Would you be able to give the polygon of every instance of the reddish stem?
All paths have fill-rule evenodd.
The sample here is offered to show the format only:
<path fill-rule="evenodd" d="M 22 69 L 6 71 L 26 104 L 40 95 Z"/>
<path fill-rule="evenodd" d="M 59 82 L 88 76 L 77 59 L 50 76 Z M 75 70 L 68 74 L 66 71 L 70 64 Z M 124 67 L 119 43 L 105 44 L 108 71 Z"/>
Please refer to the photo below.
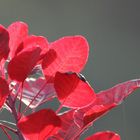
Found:
<path fill-rule="evenodd" d="M 3 127 L 13 132 L 13 133 L 17 133 L 17 130 L 14 129 L 4 124 L 0 123 L 0 127 Z"/>
<path fill-rule="evenodd" d="M 41 92 L 45 87 L 47 83 L 46 81 L 45 83 L 34 97 L 27 107 L 24 109 L 21 116 L 27 111 L 30 106 L 35 100 L 39 95 Z"/>
<path fill-rule="evenodd" d="M 12 138 L 8 133 L 3 126 L 0 126 L 3 131 L 9 140 L 12 140 Z"/>
<path fill-rule="evenodd" d="M 15 96 L 13 100 L 14 104 L 16 103 L 16 100 L 21 88 L 21 84 L 23 83 L 20 83 L 16 93 Z"/>
<path fill-rule="evenodd" d="M 16 110 L 14 102 L 11 96 L 9 95 L 8 99 L 9 103 L 8 105 L 11 109 L 12 111 L 12 115 L 13 115 L 17 125 L 18 122 L 19 120 L 18 112 Z M 24 140 L 24 138 L 20 131 L 18 127 L 17 128 L 17 133 L 16 133 L 19 138 L 19 140 Z"/>
<path fill-rule="evenodd" d="M 63 107 L 63 104 L 61 104 L 57 110 L 55 112 L 57 115 Z"/>
<path fill-rule="evenodd" d="M 23 89 L 23 84 L 22 82 L 22 86 L 18 87 L 20 88 L 19 91 L 21 93 L 20 96 L 20 100 L 18 110 L 18 116 L 20 116 L 21 111 L 22 99 L 23 91 L 22 93 Z M 17 94 L 18 94 L 18 93 L 17 92 Z"/>

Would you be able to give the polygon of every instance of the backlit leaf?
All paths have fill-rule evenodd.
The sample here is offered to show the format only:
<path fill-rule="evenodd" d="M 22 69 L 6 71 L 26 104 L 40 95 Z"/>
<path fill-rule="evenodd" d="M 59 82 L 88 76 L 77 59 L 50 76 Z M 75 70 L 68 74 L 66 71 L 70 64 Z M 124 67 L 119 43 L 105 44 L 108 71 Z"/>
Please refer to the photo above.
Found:
<path fill-rule="evenodd" d="M 8 56 L 9 52 L 9 34 L 7 30 L 1 25 L 0 26 L 0 62 L 1 60 L 1 59 L 5 58 L 5 60 Z"/>
<path fill-rule="evenodd" d="M 10 37 L 9 45 L 10 49 L 10 54 L 9 54 L 12 59 L 15 55 L 15 53 L 19 45 L 23 40 L 23 39 L 27 37 L 28 33 L 28 25 L 25 23 L 18 21 L 13 23 L 8 27 L 8 30 Z"/>
<path fill-rule="evenodd" d="M 76 72 L 80 72 L 84 67 L 87 61 L 89 48 L 88 44 L 85 38 L 81 36 L 67 36 L 69 37 L 64 37 L 51 43 L 49 46 L 49 48 L 54 51 L 51 51 L 51 52 L 47 54 L 42 63 L 42 65 L 44 72 L 45 76 L 48 77 L 54 76 L 57 71 L 64 72 L 71 71 Z M 54 54 L 55 52 L 55 56 L 54 58 Z"/>
<path fill-rule="evenodd" d="M 33 35 L 26 37 L 23 41 L 18 47 L 15 53 L 17 54 L 22 50 L 26 48 L 28 48 L 35 47 L 35 46 L 40 48 L 41 50 L 41 55 L 40 53 L 41 56 L 39 57 L 43 57 L 49 49 L 48 46 L 48 42 L 46 38 L 42 36 L 38 36 Z"/>
<path fill-rule="evenodd" d="M 97 99 L 95 103 L 96 104 L 101 104 L 106 105 L 111 104 L 113 103 L 118 105 L 122 103 L 122 101 L 126 98 L 138 88 L 140 88 L 140 79 L 133 79 L 135 80 L 130 80 L 126 82 L 122 83 L 119 84 L 109 89 L 102 91 L 97 94 Z"/>
<path fill-rule="evenodd" d="M 58 98 L 62 105 L 67 107 L 74 108 L 80 108 L 85 106 L 89 104 L 94 101 L 96 97 L 94 91 L 87 82 L 84 81 L 80 79 L 80 77 L 75 73 L 70 74 L 66 73 L 63 73 L 57 72 L 55 76 L 54 85 Z"/>
<path fill-rule="evenodd" d="M 96 94 L 96 99 L 93 103 L 88 106 L 77 110 L 77 112 L 75 114 L 75 121 L 80 127 L 85 126 L 83 127 L 88 127 L 88 125 L 90 125 L 96 120 L 106 113 L 110 111 L 110 110 L 118 105 L 129 95 L 135 91 L 133 90 L 135 90 L 140 87 L 140 80 L 138 79 L 134 80 L 131 80 L 117 85 L 107 90 L 99 92 L 100 93 Z"/>
<path fill-rule="evenodd" d="M 120 136 L 117 134 L 113 132 L 109 131 L 105 131 L 103 132 L 98 132 L 91 136 L 90 136 L 84 140 L 121 140 Z"/>
<path fill-rule="evenodd" d="M 48 138 L 48 137 L 53 135 L 57 133 L 57 131 L 61 125 L 61 121 L 59 117 L 55 114 L 55 112 L 49 109 L 44 109 L 42 110 L 41 110 L 37 112 L 31 114 L 31 115 L 23 117 L 19 120 L 18 125 L 19 128 L 21 132 L 25 138 L 25 139 L 32 140 L 44 140 Z"/>
<path fill-rule="evenodd" d="M 29 75 L 33 68 L 36 64 L 39 59 L 40 55 L 41 49 L 37 47 L 33 47 L 35 48 L 31 48 L 21 52 L 10 61 L 8 65 L 8 73 L 10 77 L 12 80 L 16 80 L 20 82 L 23 82 L 27 77 Z"/>

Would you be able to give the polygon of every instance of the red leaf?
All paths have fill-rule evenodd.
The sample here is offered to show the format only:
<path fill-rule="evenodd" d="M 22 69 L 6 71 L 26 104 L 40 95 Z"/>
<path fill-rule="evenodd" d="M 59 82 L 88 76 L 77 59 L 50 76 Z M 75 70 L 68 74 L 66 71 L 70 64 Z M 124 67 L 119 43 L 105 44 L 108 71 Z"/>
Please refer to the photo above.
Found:
<path fill-rule="evenodd" d="M 8 73 L 10 77 L 12 80 L 16 80 L 20 82 L 23 82 L 27 77 L 30 73 L 33 68 L 36 64 L 38 60 L 40 55 L 41 49 L 37 47 L 32 48 L 28 49 L 27 49 L 23 51 L 16 56 L 9 62 L 8 67 Z"/>
<path fill-rule="evenodd" d="M 60 140 L 66 139 L 71 140 L 75 139 L 78 140 L 79 140 L 80 135 L 86 130 L 88 130 L 86 129 L 92 125 L 90 124 L 91 125 L 87 124 L 90 123 L 94 120 L 96 119 L 104 113 L 106 109 L 102 107 L 100 107 L 98 105 L 98 109 L 97 106 L 93 109 L 91 111 L 90 109 L 87 113 L 86 111 L 84 118 L 82 113 L 81 115 L 82 115 L 80 118 L 80 112 L 76 110 L 74 110 L 68 111 L 60 115 L 60 116 L 62 123 L 61 127 L 58 133 L 51 138 L 56 138 Z"/>
<path fill-rule="evenodd" d="M 7 59 L 9 52 L 9 34 L 7 30 L 1 25 L 0 26 L 0 62 L 1 60 L 2 59 L 4 58 Z"/>
<path fill-rule="evenodd" d="M 81 80 L 79 76 L 75 73 L 70 74 L 66 73 L 61 73 L 57 72 L 55 76 L 54 85 L 54 87 L 56 91 L 58 98 L 62 105 L 67 107 L 74 108 L 80 108 L 90 104 L 90 103 L 94 101 L 96 97 L 94 91 L 87 82 L 83 81 L 83 79 Z"/>
<path fill-rule="evenodd" d="M 18 47 L 15 53 L 16 54 L 17 54 L 22 50 L 26 48 L 36 47 L 34 46 L 39 47 L 40 47 L 41 51 L 41 55 L 40 53 L 41 57 L 43 57 L 45 55 L 49 48 L 48 47 L 48 42 L 46 38 L 42 36 L 38 36 L 33 35 L 26 37 L 23 41 Z"/>
<path fill-rule="evenodd" d="M 84 126 L 88 125 L 94 121 L 95 121 L 100 117 L 106 113 L 114 107 L 117 105 L 113 104 L 111 105 L 105 106 L 101 105 L 97 105 L 96 107 L 96 105 L 92 108 L 85 112 L 83 118 L 83 126 L 86 127 Z"/>
<path fill-rule="evenodd" d="M 122 83 L 106 91 L 108 91 L 108 93 L 103 91 L 99 94 L 96 95 L 98 95 L 95 101 L 91 104 L 90 105 L 83 108 L 81 108 L 77 110 L 72 110 L 60 115 L 62 122 L 62 126 L 59 131 L 60 132 L 52 137 L 53 138 L 57 138 L 61 140 L 66 139 L 71 140 L 75 138 L 75 139 L 77 138 L 78 139 L 83 132 L 89 127 L 91 126 L 93 122 L 106 113 L 113 108 L 117 106 L 120 102 L 121 101 L 122 103 L 122 100 L 135 90 L 135 89 L 140 87 L 140 80 L 138 79 L 136 80 L 131 80 L 124 83 Z M 101 140 L 105 140 L 106 137 L 102 137 Z M 109 139 L 112 140 L 116 140 L 114 136 L 113 139 Z M 118 135 L 117 137 L 119 138 Z M 99 95 L 99 99 L 98 97 Z M 117 140 L 119 140 L 118 138 Z M 74 137 L 71 137 L 72 136 Z"/>
<path fill-rule="evenodd" d="M 8 84 L 5 79 L 4 79 L 0 77 L 0 109 L 2 107 L 6 99 L 9 94 L 9 88 Z"/>
<path fill-rule="evenodd" d="M 58 133 L 52 136 L 51 138 L 49 137 L 50 140 L 56 139 L 61 140 L 77 140 L 76 138 L 79 133 L 79 131 L 82 129 L 77 125 L 76 124 L 74 118 L 74 112 L 75 114 L 76 110 L 69 110 L 71 111 L 67 111 L 62 114 L 59 116 L 61 119 L 61 127 L 58 132 Z"/>
<path fill-rule="evenodd" d="M 82 126 L 89 127 L 85 125 L 89 125 L 113 108 L 120 104 L 124 99 L 136 89 L 140 87 L 140 80 L 138 79 L 136 80 L 132 80 L 119 84 L 115 86 L 110 89 L 103 91 L 102 91 L 98 94 L 96 94 L 96 99 L 93 103 L 88 106 L 78 110 L 75 114 L 75 121 L 79 126 L 84 127 Z"/>
<path fill-rule="evenodd" d="M 47 54 L 46 55 L 46 59 L 45 57 L 42 63 L 42 65 L 44 72 L 45 76 L 48 77 L 54 76 L 57 71 L 64 72 L 71 71 L 76 72 L 80 72 L 83 68 L 85 65 L 87 61 L 89 48 L 88 44 L 85 38 L 81 36 L 68 36 L 70 37 L 65 37 L 58 40 L 50 44 L 50 49 L 53 49 L 56 54 L 55 60 L 54 57 L 51 53 Z"/>
<path fill-rule="evenodd" d="M 44 140 L 48 138 L 48 137 L 53 135 L 57 133 L 57 131 L 61 125 L 61 121 L 60 119 L 52 110 L 48 109 L 43 109 L 28 116 L 21 118 L 19 122 L 18 123 L 18 127 L 22 133 L 25 138 L 25 139 L 32 140 Z"/>
<path fill-rule="evenodd" d="M 8 28 L 8 30 L 10 37 L 9 45 L 10 49 L 10 53 L 9 55 L 12 59 L 15 55 L 15 52 L 17 49 L 19 45 L 23 40 L 26 36 L 27 38 L 28 32 L 28 25 L 25 23 L 19 21 L 17 22 L 12 23 Z"/>
<path fill-rule="evenodd" d="M 103 132 L 99 132 L 91 136 L 90 136 L 84 140 L 121 140 L 120 136 L 117 134 L 113 132 L 109 131 L 105 131 Z"/>
<path fill-rule="evenodd" d="M 119 84 L 107 90 L 102 91 L 97 94 L 97 99 L 95 103 L 96 104 L 98 104 L 109 105 L 113 103 L 117 105 L 121 104 L 122 101 L 128 96 L 132 93 L 138 88 L 140 88 L 140 79 L 133 79 L 135 80 L 130 80 L 126 82 Z"/>

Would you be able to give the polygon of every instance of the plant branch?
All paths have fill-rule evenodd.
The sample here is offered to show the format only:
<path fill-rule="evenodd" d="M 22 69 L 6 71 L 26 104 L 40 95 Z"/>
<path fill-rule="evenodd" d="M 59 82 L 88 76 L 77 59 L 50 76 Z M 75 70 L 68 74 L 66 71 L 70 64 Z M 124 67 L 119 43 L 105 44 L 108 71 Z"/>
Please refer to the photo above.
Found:
<path fill-rule="evenodd" d="M 16 124 L 17 124 L 19 120 L 19 116 L 17 110 L 16 110 L 14 102 L 10 94 L 8 98 L 9 104 L 8 105 L 11 109 L 12 110 L 12 114 L 14 117 Z M 24 138 L 20 131 L 18 127 L 17 128 L 17 133 L 16 133 L 19 138 L 19 140 L 24 140 Z"/>

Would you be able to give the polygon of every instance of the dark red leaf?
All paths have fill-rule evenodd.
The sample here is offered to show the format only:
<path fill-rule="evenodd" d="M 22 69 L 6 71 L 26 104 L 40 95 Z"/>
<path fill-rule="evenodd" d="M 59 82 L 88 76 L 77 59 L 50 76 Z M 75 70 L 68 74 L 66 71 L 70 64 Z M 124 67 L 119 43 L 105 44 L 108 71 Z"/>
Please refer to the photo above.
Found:
<path fill-rule="evenodd" d="M 113 132 L 109 131 L 103 131 L 105 132 L 100 132 L 93 134 L 95 135 L 90 136 L 84 140 L 121 140 L 120 136 L 117 134 Z"/>
<path fill-rule="evenodd" d="M 74 108 L 80 108 L 85 106 L 89 104 L 94 101 L 96 97 L 94 91 L 87 82 L 84 81 L 80 79 L 78 75 L 75 73 L 70 74 L 66 73 L 63 73 L 57 72 L 55 76 L 54 85 L 58 98 L 62 105 L 67 107 Z"/>
<path fill-rule="evenodd" d="M 9 52 L 9 34 L 7 30 L 1 25 L 0 26 L 0 62 L 1 60 L 2 59 L 4 58 L 7 59 Z"/>
<path fill-rule="evenodd" d="M 2 107 L 6 99 L 9 94 L 9 88 L 8 84 L 5 79 L 4 79 L 0 77 L 0 109 Z"/>
<path fill-rule="evenodd" d="M 80 72 L 83 68 L 85 65 L 87 61 L 89 48 L 88 44 L 85 38 L 81 36 L 69 36 L 60 39 L 54 42 L 49 45 L 50 49 L 52 49 L 55 51 L 46 55 L 46 59 L 45 57 L 42 63 L 42 65 L 44 72 L 45 76 L 48 77 L 54 76 L 57 71 L 64 72 L 71 71 L 76 72 Z M 52 53 L 56 52 L 55 59 L 54 58 L 54 57 Z"/>
<path fill-rule="evenodd" d="M 93 122 L 94 121 L 95 121 L 100 117 L 106 113 L 114 107 L 117 105 L 113 104 L 111 105 L 106 106 L 102 105 L 97 105 L 96 107 L 96 105 L 92 108 L 85 112 L 83 118 L 83 125 L 84 127 L 89 124 Z"/>
<path fill-rule="evenodd" d="M 8 65 L 8 73 L 10 77 L 12 80 L 16 80 L 20 82 L 23 82 L 27 77 L 30 73 L 33 68 L 36 64 L 39 59 L 40 55 L 41 49 L 37 47 L 33 47 L 35 48 L 31 48 L 25 49 L 25 50 L 21 52 L 10 61 Z"/>
<path fill-rule="evenodd" d="M 44 140 L 48 138 L 48 137 L 53 135 L 57 133 L 57 131 L 61 125 L 61 121 L 59 117 L 55 114 L 55 112 L 49 109 L 43 109 L 28 116 L 21 118 L 19 122 L 18 121 L 18 126 L 20 130 L 25 138 L 25 139 L 32 140 Z"/>
<path fill-rule="evenodd" d="M 10 37 L 9 45 L 10 49 L 10 53 L 9 55 L 12 59 L 15 55 L 15 51 L 16 53 L 17 48 L 21 42 L 22 42 L 25 37 L 27 37 L 28 33 L 28 28 L 27 24 L 19 21 L 12 23 L 8 28 L 8 30 Z"/>

